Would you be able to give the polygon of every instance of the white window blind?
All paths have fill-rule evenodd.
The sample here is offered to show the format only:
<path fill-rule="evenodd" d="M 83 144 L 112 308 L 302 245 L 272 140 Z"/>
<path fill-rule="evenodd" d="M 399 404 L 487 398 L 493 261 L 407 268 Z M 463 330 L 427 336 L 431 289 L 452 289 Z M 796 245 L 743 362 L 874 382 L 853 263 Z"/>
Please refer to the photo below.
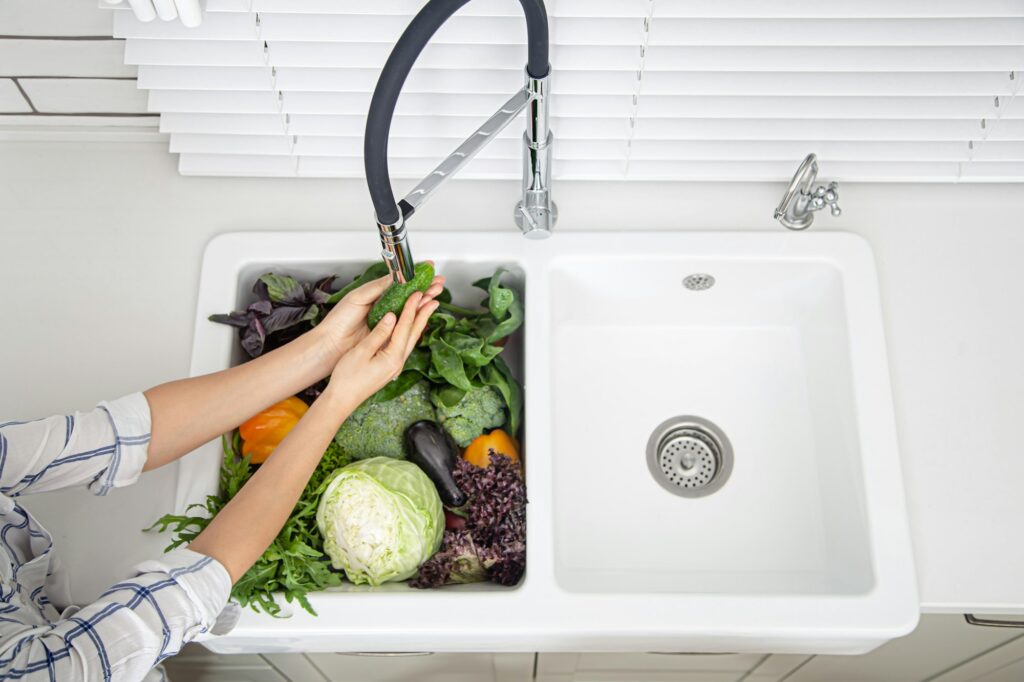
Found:
<path fill-rule="evenodd" d="M 783 180 L 808 151 L 817 153 L 829 177 L 855 181 L 1024 181 L 1024 64 L 1024 0 L 549 0 L 556 177 L 579 179 Z M 116 10 L 114 36 L 126 38 L 125 61 L 138 65 L 139 80 L 185 174 L 353 177 L 362 176 L 362 138 L 370 95 L 391 47 L 424 0 L 207 0 L 204 23 L 195 30 L 173 23 L 139 23 L 128 10 Z M 525 55 L 525 23 L 517 0 L 474 0 L 441 29 L 418 61 L 403 91 L 392 127 L 390 161 L 394 177 L 422 177 L 522 84 Z M 521 125 L 513 124 L 461 172 L 466 177 L 514 178 L 519 175 Z"/>

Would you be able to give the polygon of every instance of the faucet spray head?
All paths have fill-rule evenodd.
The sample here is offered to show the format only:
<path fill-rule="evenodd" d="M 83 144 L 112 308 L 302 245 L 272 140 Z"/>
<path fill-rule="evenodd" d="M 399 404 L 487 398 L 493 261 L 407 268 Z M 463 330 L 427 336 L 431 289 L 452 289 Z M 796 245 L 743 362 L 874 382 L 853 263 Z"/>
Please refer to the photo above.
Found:
<path fill-rule="evenodd" d="M 394 281 L 403 283 L 412 279 L 414 275 L 414 263 L 405 225 L 405 218 L 401 210 L 398 210 L 398 222 L 393 224 L 377 222 L 382 248 L 381 255 Z"/>

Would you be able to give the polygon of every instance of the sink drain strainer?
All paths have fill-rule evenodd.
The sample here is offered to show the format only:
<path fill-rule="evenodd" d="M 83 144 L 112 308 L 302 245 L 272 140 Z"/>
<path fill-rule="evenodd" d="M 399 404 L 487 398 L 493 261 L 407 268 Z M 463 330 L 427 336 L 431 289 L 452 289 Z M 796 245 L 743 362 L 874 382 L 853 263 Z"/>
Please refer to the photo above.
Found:
<path fill-rule="evenodd" d="M 651 474 L 660 485 L 671 493 L 685 497 L 699 497 L 709 495 L 722 487 L 731 474 L 733 459 L 732 447 L 723 431 L 708 420 L 693 416 L 680 416 L 664 421 L 652 434 L 647 445 L 647 463 Z"/>
<path fill-rule="evenodd" d="M 706 273 L 694 273 L 687 276 L 683 279 L 683 284 L 686 289 L 693 291 L 703 291 L 711 288 L 716 282 L 715 277 Z"/>

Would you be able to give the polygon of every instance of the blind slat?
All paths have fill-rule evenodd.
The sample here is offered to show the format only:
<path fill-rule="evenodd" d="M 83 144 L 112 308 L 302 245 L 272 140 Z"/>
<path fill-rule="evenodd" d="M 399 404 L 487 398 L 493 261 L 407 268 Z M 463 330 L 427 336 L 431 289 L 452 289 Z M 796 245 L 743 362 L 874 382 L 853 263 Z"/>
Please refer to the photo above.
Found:
<path fill-rule="evenodd" d="M 1015 0 L 900 0 L 869 0 L 823 3 L 818 0 L 731 0 L 727 3 L 708 2 L 704 0 L 674 0 L 657 4 L 656 17 L 696 18 L 898 18 L 1017 17 L 1024 16 L 1024 7 Z M 422 0 L 376 0 L 372 3 L 349 0 L 252 0 L 252 10 L 267 13 L 324 14 L 393 14 L 411 16 L 422 7 Z M 549 0 L 547 7 L 552 18 L 599 16 L 642 16 L 647 10 L 648 0 Z M 459 12 L 480 16 L 517 16 L 521 11 L 516 0 L 475 0 Z M 249 12 L 249 0 L 207 0 L 207 12 Z"/>
<path fill-rule="evenodd" d="M 1020 84 L 1005 72 L 845 73 L 775 72 L 756 73 L 652 71 L 643 76 L 642 93 L 645 97 L 658 95 L 721 96 L 736 95 L 789 96 L 941 96 L 946 95 L 1011 96 Z M 278 67 L 264 66 L 257 67 L 141 65 L 138 69 L 139 86 L 149 89 L 200 90 L 264 90 L 272 88 L 284 91 L 372 93 L 380 70 L 349 68 Z M 413 68 L 403 88 L 404 93 L 490 94 L 507 95 L 522 85 L 523 75 L 520 69 L 435 69 Z M 557 82 L 559 95 L 591 95 L 596 92 L 631 96 L 638 89 L 634 71 L 560 71 Z"/>
<path fill-rule="evenodd" d="M 552 40 L 551 127 L 555 133 L 554 172 L 559 178 L 715 180 L 785 180 L 807 152 L 817 152 L 829 178 L 850 180 L 993 181 L 1024 180 L 1024 4 L 1017 0 L 839 0 L 825 4 L 817 0 L 548 0 Z M 115 36 L 125 37 L 125 62 L 138 65 L 139 86 L 149 90 L 149 110 L 161 113 L 160 130 L 170 134 L 170 151 L 180 154 L 180 171 L 191 174 L 361 177 L 362 138 L 370 96 L 395 40 L 424 0 L 207 0 L 204 25 L 190 31 L 173 22 L 139 23 L 126 8 L 114 11 Z M 440 29 L 409 75 L 392 124 L 389 157 L 394 177 L 421 177 L 523 84 L 525 28 L 519 0 L 474 0 Z M 463 172 L 466 177 L 515 178 L 520 171 L 522 125 L 507 127 Z"/>

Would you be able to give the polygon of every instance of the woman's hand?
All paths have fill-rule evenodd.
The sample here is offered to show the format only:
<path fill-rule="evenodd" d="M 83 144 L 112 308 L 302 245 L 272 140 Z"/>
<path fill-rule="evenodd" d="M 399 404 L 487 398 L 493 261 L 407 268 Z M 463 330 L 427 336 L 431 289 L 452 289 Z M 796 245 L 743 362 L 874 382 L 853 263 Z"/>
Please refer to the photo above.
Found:
<path fill-rule="evenodd" d="M 334 367 L 340 358 L 370 333 L 366 320 L 373 305 L 393 282 L 390 276 L 385 276 L 369 282 L 355 289 L 342 298 L 313 331 L 321 335 L 321 346 L 325 352 L 325 361 L 327 370 Z M 438 275 L 422 297 L 420 305 L 426 305 L 443 290 L 444 277 Z"/>
<path fill-rule="evenodd" d="M 400 374 L 407 358 L 415 347 L 438 303 L 430 298 L 429 289 L 427 294 L 416 292 L 407 299 L 399 318 L 390 312 L 352 348 L 341 357 L 332 373 L 325 395 L 332 402 L 339 401 L 351 411 Z"/>

